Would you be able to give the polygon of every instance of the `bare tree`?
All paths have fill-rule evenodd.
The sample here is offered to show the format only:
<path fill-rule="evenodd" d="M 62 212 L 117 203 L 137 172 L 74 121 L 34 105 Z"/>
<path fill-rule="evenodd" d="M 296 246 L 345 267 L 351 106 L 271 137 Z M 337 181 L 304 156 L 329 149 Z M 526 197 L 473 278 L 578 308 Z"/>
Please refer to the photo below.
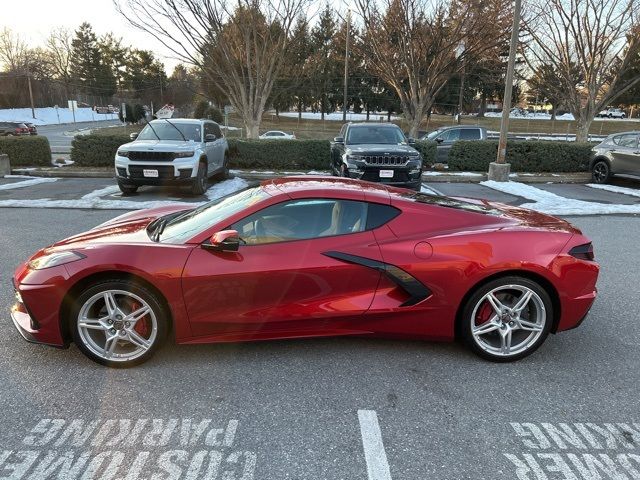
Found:
<path fill-rule="evenodd" d="M 586 141 L 591 123 L 598 112 L 640 81 L 640 77 L 626 75 L 632 66 L 632 60 L 637 55 L 640 48 L 640 27 L 638 20 L 640 2 L 636 0 L 531 0 L 529 13 L 525 18 L 526 31 L 530 36 L 527 60 L 533 65 L 551 65 L 558 75 L 559 81 L 558 87 L 564 103 L 577 120 L 576 141 Z M 582 82 L 576 82 L 576 74 L 581 78 Z"/>
<path fill-rule="evenodd" d="M 46 57 L 53 76 L 59 80 L 63 87 L 65 97 L 69 97 L 69 86 L 71 82 L 71 57 L 73 33 L 65 28 L 60 28 L 52 31 L 46 41 Z"/>
<path fill-rule="evenodd" d="M 364 25 L 362 47 L 371 73 L 378 76 L 398 94 L 405 118 L 409 124 L 409 135 L 416 136 L 424 115 L 431 110 L 437 95 L 452 77 L 461 71 L 465 61 L 483 51 L 494 47 L 503 40 L 508 28 L 508 20 L 511 10 L 509 2 L 502 0 L 469 0 L 465 1 L 427 0 L 382 0 L 378 3 L 367 0 L 356 0 Z"/>
<path fill-rule="evenodd" d="M 134 26 L 148 33 L 159 41 L 183 62 L 197 67 L 206 74 L 208 81 L 217 87 L 227 98 L 242 118 L 249 138 L 257 138 L 262 116 L 274 83 L 282 67 L 294 20 L 300 15 L 308 0 L 239 0 L 233 3 L 222 0 L 114 0 L 117 9 Z"/>
<path fill-rule="evenodd" d="M 19 72 L 24 70 L 28 63 L 29 50 L 26 44 L 19 35 L 15 34 L 9 28 L 4 28 L 0 33 L 0 67 L 4 64 L 4 70 L 11 72 Z"/>

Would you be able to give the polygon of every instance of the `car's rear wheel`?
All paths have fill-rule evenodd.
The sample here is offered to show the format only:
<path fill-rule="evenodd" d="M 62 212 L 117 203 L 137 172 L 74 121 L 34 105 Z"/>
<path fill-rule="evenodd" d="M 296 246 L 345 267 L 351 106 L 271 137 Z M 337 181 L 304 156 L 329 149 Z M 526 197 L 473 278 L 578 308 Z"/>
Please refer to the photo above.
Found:
<path fill-rule="evenodd" d="M 191 193 L 194 195 L 203 195 L 207 189 L 207 167 L 204 162 L 200 162 L 198 168 L 197 175 L 193 182 L 191 189 Z"/>
<path fill-rule="evenodd" d="M 499 362 L 515 361 L 530 355 L 545 341 L 553 322 L 553 309 L 550 297 L 544 288 L 534 281 L 523 277 L 510 276 L 494 280 L 478 289 L 469 299 L 464 307 L 461 319 L 461 333 L 464 340 L 475 353 L 488 360 Z"/>
<path fill-rule="evenodd" d="M 595 183 L 602 184 L 607 183 L 611 176 L 610 168 L 608 163 L 604 160 L 600 160 L 595 162 L 592 168 L 592 179 Z"/>
<path fill-rule="evenodd" d="M 136 193 L 138 189 L 138 186 L 132 185 L 127 185 L 120 182 L 118 182 L 118 186 L 122 193 L 128 195 Z"/>
<path fill-rule="evenodd" d="M 167 318 L 160 300 L 157 296 L 143 287 L 123 280 L 112 280 L 103 282 L 85 289 L 77 298 L 71 311 L 70 326 L 74 342 L 85 355 L 96 362 L 111 367 L 125 368 L 139 364 L 149 359 L 165 338 L 168 329 Z"/>
<path fill-rule="evenodd" d="M 229 161 L 227 156 L 225 155 L 223 163 L 223 168 L 221 172 L 216 175 L 216 179 L 220 181 L 222 181 L 228 179 L 230 174 L 229 169 Z"/>

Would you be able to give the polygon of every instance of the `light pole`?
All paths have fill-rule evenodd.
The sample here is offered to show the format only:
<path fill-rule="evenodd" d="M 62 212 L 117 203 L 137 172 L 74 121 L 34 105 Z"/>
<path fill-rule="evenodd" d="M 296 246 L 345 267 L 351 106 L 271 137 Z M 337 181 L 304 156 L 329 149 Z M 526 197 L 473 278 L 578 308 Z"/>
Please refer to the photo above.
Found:
<path fill-rule="evenodd" d="M 512 31 L 507 68 L 506 81 L 504 93 L 499 143 L 496 161 L 489 164 L 488 179 L 491 180 L 504 182 L 509 180 L 510 164 L 506 163 L 506 157 L 507 135 L 509 127 L 509 118 L 511 107 L 511 101 L 515 63 L 515 59 L 518 41 L 521 7 L 521 0 L 515 0 L 514 5 L 514 11 Z"/>
<path fill-rule="evenodd" d="M 347 11 L 346 24 L 346 42 L 345 53 L 344 76 L 343 105 L 343 122 L 347 122 L 346 121 L 348 102 L 348 60 L 349 54 L 350 32 L 350 19 L 351 11 L 349 8 Z"/>
<path fill-rule="evenodd" d="M 462 66 L 460 78 L 459 99 L 458 109 L 457 114 L 457 123 L 460 124 L 463 107 L 464 87 L 465 79 L 466 67 L 464 59 L 462 59 Z M 463 41 L 457 46 L 456 53 L 459 60 L 464 53 L 465 49 L 465 45 Z"/>

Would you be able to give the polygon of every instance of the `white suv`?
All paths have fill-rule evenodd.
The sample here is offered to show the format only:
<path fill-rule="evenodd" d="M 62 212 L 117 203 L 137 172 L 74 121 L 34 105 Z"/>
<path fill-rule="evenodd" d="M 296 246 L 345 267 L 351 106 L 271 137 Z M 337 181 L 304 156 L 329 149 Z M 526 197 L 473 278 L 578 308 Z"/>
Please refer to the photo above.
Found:
<path fill-rule="evenodd" d="M 623 119 L 627 117 L 625 113 L 622 109 L 618 108 L 609 108 L 607 109 L 599 112 L 598 116 L 600 117 L 615 118 Z"/>
<path fill-rule="evenodd" d="M 220 179 L 228 177 L 228 144 L 217 123 L 207 120 L 185 119 L 160 119 L 151 121 L 139 134 L 130 134 L 133 141 L 119 147 L 115 157 L 116 180 L 121 191 L 126 194 L 135 193 L 138 187 L 144 185 L 190 185 L 193 195 L 201 195 L 206 191 L 208 178 L 214 175 Z"/>

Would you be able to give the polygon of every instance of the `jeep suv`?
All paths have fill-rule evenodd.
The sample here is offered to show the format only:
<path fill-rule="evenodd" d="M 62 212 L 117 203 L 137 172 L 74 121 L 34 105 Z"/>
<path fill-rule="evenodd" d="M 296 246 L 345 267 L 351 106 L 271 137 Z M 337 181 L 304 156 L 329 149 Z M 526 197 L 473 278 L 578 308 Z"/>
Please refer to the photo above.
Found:
<path fill-rule="evenodd" d="M 201 195 L 206 191 L 208 178 L 212 176 L 222 179 L 228 177 L 228 145 L 217 123 L 207 120 L 185 119 L 160 119 L 149 122 L 139 134 L 130 134 L 133 141 L 118 148 L 115 158 L 116 177 L 120 190 L 126 194 L 135 193 L 138 187 L 144 185 L 188 185 L 194 195 Z"/>
<path fill-rule="evenodd" d="M 420 154 L 411 144 L 415 143 L 413 139 L 407 139 L 400 128 L 396 124 L 386 123 L 348 123 L 343 126 L 338 137 L 334 138 L 331 147 L 331 170 L 334 175 L 420 190 L 423 159 Z"/>

